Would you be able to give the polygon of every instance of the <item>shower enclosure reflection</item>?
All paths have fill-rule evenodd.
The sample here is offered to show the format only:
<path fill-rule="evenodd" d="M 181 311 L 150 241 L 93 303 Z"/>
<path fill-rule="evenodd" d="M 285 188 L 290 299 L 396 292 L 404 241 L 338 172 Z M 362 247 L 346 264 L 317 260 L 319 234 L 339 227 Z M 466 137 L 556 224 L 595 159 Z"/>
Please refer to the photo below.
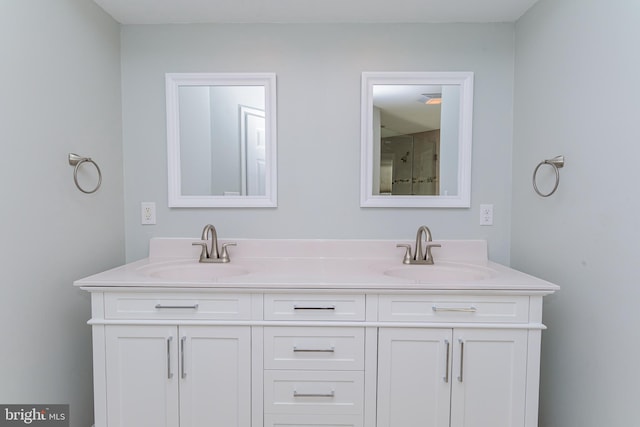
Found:
<path fill-rule="evenodd" d="M 440 143 L 440 130 L 432 130 L 409 135 L 402 135 L 383 137 L 381 142 L 380 165 L 380 194 L 403 195 L 439 195 L 439 166 L 438 155 Z"/>
<path fill-rule="evenodd" d="M 374 145 L 379 146 L 380 159 L 379 164 L 379 187 L 374 182 L 373 195 L 415 195 L 432 196 L 457 194 L 457 174 L 447 173 L 441 178 L 440 170 L 441 160 L 449 169 L 457 170 L 458 120 L 460 113 L 460 95 L 458 86 L 429 85 L 373 85 L 374 128 L 373 135 L 379 135 L 380 141 L 374 141 Z M 443 143 L 444 159 L 441 152 L 441 139 Z"/>

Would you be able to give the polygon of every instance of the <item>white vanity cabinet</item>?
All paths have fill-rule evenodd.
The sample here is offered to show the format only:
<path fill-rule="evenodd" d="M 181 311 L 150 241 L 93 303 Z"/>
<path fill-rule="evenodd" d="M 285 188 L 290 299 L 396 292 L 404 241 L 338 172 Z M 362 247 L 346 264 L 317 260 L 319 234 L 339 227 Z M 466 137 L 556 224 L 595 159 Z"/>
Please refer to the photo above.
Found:
<path fill-rule="evenodd" d="M 529 321 L 531 296 L 441 295 L 405 294 L 380 296 L 379 315 L 390 324 L 379 329 L 377 427 L 487 427 L 513 427 L 536 426 L 539 339 L 541 325 L 534 326 Z M 536 392 L 535 399 L 527 398 L 528 388 Z M 395 321 L 402 324 L 411 327 L 394 327 Z"/>
<path fill-rule="evenodd" d="M 486 260 L 486 245 L 475 242 L 443 242 L 435 266 L 401 266 L 395 242 L 379 241 L 246 241 L 234 248 L 233 261 L 227 264 L 199 264 L 191 239 L 165 239 L 151 244 L 150 257 L 76 282 L 77 286 L 91 293 L 93 346 L 95 427 L 537 427 L 543 297 L 556 291 L 559 287 Z M 280 257 L 264 258 L 264 254 L 279 253 Z M 445 258 L 456 255 L 460 262 Z"/>
<path fill-rule="evenodd" d="M 249 318 L 250 295 L 215 293 L 187 294 L 160 292 L 151 293 L 103 292 L 93 293 L 94 379 L 96 386 L 96 427 L 193 427 L 216 426 L 251 427 L 251 326 L 232 324 Z M 212 319 L 216 322 L 231 321 L 231 325 L 219 324 L 211 325 Z"/>
<path fill-rule="evenodd" d="M 191 427 L 223 425 L 250 427 L 250 328 L 229 326 L 154 326 L 110 325 L 105 328 L 106 371 L 107 425 L 123 427 L 158 426 L 187 426 Z"/>
<path fill-rule="evenodd" d="M 220 289 L 184 290 L 148 289 L 144 290 L 92 289 L 96 415 L 97 427 L 536 427 L 542 300 L 542 294 L 510 292 L 461 292 L 354 289 L 333 290 L 309 289 L 292 293 L 285 290 L 254 288 L 239 294 Z"/>
<path fill-rule="evenodd" d="M 378 386 L 378 427 L 446 427 L 518 427 L 524 425 L 526 384 L 527 332 L 521 330 L 459 329 L 382 328 L 379 333 Z"/>

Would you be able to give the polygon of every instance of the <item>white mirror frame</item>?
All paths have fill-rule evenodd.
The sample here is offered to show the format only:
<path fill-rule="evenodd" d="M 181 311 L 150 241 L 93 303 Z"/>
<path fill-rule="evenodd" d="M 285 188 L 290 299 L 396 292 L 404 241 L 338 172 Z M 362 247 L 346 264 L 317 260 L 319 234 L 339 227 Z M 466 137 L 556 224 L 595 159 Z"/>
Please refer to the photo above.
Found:
<path fill-rule="evenodd" d="M 363 72 L 361 87 L 361 207 L 419 207 L 442 208 L 470 208 L 471 178 L 472 130 L 473 102 L 473 72 Z M 458 190 L 456 195 L 423 196 L 419 195 L 405 196 L 373 195 L 373 161 L 374 157 L 373 148 L 373 85 L 420 85 L 458 85 L 460 89 L 459 138 L 458 165 Z"/>
<path fill-rule="evenodd" d="M 168 207 L 277 207 L 277 165 L 276 108 L 276 77 L 274 73 L 166 73 L 168 175 Z M 235 195 L 231 196 L 201 195 L 181 195 L 180 150 L 179 91 L 180 86 L 263 86 L 265 90 L 265 130 L 266 156 L 265 175 L 266 191 L 264 196 L 249 196 Z"/>

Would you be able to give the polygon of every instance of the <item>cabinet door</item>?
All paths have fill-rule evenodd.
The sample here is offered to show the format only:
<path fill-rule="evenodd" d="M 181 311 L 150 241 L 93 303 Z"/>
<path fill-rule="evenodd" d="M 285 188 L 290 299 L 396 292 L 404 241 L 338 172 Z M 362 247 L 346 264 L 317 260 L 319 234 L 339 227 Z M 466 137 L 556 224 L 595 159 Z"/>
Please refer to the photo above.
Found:
<path fill-rule="evenodd" d="M 453 357 L 451 411 L 451 427 L 524 427 L 527 348 L 527 330 L 513 330 L 455 329 L 453 340 L 454 350 Z"/>
<path fill-rule="evenodd" d="M 452 329 L 384 328 L 379 329 L 378 380 L 378 427 L 447 427 L 449 422 L 452 346 Z"/>
<path fill-rule="evenodd" d="M 177 356 L 176 327 L 166 326 L 130 326 L 110 325 L 105 328 L 106 349 L 107 423 L 108 427 L 178 427 L 178 377 L 176 373 L 178 366 Z"/>
<path fill-rule="evenodd" d="M 180 405 L 181 427 L 249 427 L 251 422 L 251 370 L 250 327 L 238 326 L 181 326 L 179 330 L 180 344 L 180 368 L 178 373 L 180 377 Z"/>

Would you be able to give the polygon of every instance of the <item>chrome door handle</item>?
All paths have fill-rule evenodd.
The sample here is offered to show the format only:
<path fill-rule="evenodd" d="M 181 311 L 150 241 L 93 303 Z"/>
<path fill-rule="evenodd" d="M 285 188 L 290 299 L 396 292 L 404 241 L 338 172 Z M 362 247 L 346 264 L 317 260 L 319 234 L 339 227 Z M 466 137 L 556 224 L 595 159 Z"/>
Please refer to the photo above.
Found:
<path fill-rule="evenodd" d="M 458 378 L 457 378 L 459 382 L 463 382 L 463 375 L 464 355 L 464 341 L 461 339 L 459 339 L 460 347 L 460 359 L 459 374 Z"/>
<path fill-rule="evenodd" d="M 166 341 L 167 345 L 167 378 L 170 379 L 174 376 L 173 375 L 171 368 L 171 344 L 173 337 L 171 336 L 169 337 L 168 337 Z"/>
<path fill-rule="evenodd" d="M 447 340 L 445 340 L 446 349 L 445 368 L 445 376 L 443 379 L 445 383 L 449 383 L 449 368 L 450 348 L 450 342 Z"/>
<path fill-rule="evenodd" d="M 185 366 L 185 344 L 187 339 L 186 335 L 181 338 L 181 345 L 180 349 L 181 357 L 181 378 L 183 379 L 187 377 Z"/>

